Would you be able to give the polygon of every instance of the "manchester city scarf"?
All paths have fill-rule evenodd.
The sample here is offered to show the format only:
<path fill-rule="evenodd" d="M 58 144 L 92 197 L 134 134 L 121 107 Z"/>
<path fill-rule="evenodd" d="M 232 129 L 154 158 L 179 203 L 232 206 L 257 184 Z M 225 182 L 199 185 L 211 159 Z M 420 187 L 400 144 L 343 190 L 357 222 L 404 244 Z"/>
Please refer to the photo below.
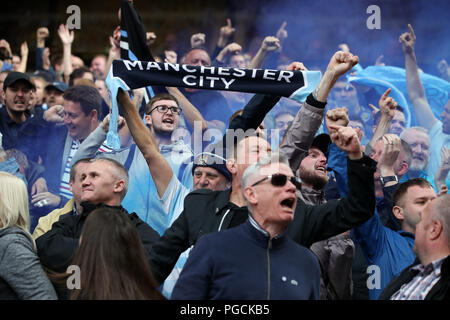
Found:
<path fill-rule="evenodd" d="M 165 63 L 159 63 L 152 61 L 142 61 L 114 60 L 107 77 L 106 81 L 112 97 L 112 109 L 117 108 L 116 96 L 119 88 L 125 91 L 153 85 L 214 90 L 223 90 L 256 93 L 274 94 L 293 99 L 302 103 L 306 98 L 317 86 L 321 77 L 320 71 L 295 71 L 264 69 L 249 69 L 199 66 Z M 109 139 L 111 135 L 107 135 L 107 145 L 114 149 L 120 149 L 120 139 Z M 113 126 L 117 126 L 117 121 L 110 121 L 110 133 Z"/>

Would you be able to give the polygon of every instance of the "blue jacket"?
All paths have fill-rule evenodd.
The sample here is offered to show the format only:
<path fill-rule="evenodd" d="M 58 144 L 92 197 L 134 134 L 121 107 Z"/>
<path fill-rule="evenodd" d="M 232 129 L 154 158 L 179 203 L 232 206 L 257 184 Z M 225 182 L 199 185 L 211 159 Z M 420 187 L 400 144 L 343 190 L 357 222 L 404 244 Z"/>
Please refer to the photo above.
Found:
<path fill-rule="evenodd" d="M 297 244 L 292 240 L 285 233 L 270 240 L 269 234 L 259 227 L 253 219 L 249 218 L 246 222 L 234 228 L 223 231 L 208 234 L 200 238 L 192 250 L 172 293 L 172 299 L 203 300 L 209 299 L 218 300 L 229 300 L 300 299 L 319 299 L 320 269 L 317 258 L 310 250 Z"/>
<path fill-rule="evenodd" d="M 362 225 L 352 230 L 352 237 L 354 241 L 360 244 L 369 266 L 378 266 L 373 269 L 373 279 L 370 274 L 368 281 L 374 284 L 369 289 L 369 295 L 371 300 L 376 300 L 383 290 L 392 279 L 400 274 L 402 270 L 413 263 L 416 257 L 413 251 L 414 241 L 414 235 L 405 231 L 395 231 L 383 226 L 377 213 L 372 218 Z"/>
<path fill-rule="evenodd" d="M 414 241 L 414 235 L 408 232 L 402 231 L 396 231 L 383 225 L 378 211 L 382 210 L 384 219 L 390 226 L 392 221 L 386 218 L 387 212 L 384 207 L 392 207 L 390 195 L 397 186 L 384 188 L 383 193 L 388 195 L 387 199 L 377 199 L 377 204 L 374 215 L 370 219 L 360 226 L 352 229 L 351 235 L 353 240 L 362 247 L 363 252 L 369 266 L 377 266 L 373 269 L 369 269 L 368 272 L 374 271 L 373 275 L 369 275 L 368 283 L 373 281 L 373 285 L 369 289 L 369 296 L 371 300 L 377 299 L 380 294 L 390 281 L 399 274 L 405 268 L 413 263 L 415 259 L 415 255 L 413 251 Z M 328 160 L 330 165 L 335 172 L 338 183 L 338 188 L 341 196 L 345 196 L 348 192 L 347 183 L 347 168 L 342 165 L 342 152 L 333 144 L 329 148 L 330 152 Z M 384 189 L 388 189 L 391 192 L 386 193 Z M 381 277 L 377 280 L 378 275 Z"/>

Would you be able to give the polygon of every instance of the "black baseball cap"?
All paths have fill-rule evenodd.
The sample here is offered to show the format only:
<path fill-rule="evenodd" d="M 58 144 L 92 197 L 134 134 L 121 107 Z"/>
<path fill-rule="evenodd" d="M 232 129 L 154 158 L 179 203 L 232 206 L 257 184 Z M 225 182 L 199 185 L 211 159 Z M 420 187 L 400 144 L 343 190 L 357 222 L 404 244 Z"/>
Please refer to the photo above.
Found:
<path fill-rule="evenodd" d="M 328 157 L 328 149 L 331 142 L 331 139 L 329 135 L 325 133 L 324 133 L 317 135 L 313 140 L 311 147 L 315 147 L 317 148 L 324 153 L 325 156 Z"/>
<path fill-rule="evenodd" d="M 12 72 L 10 72 L 4 81 L 3 88 L 4 91 L 6 91 L 6 88 L 10 86 L 16 82 L 20 80 L 27 82 L 31 88 L 35 88 L 35 86 L 28 75 L 24 73 L 20 72 L 14 71 Z"/>
<path fill-rule="evenodd" d="M 56 82 L 49 83 L 45 88 L 45 90 L 49 90 L 49 89 L 53 88 L 63 93 L 68 89 L 68 85 L 64 82 L 60 82 L 56 81 Z"/>

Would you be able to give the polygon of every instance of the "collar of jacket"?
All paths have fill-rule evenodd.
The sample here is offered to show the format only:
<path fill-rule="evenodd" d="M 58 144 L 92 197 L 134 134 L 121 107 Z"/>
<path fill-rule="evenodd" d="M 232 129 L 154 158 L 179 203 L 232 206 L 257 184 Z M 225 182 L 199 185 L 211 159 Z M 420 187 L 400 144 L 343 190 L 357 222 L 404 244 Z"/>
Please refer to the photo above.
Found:
<path fill-rule="evenodd" d="M 249 212 L 249 217 L 246 223 L 247 227 L 248 228 L 252 230 L 250 233 L 253 237 L 255 239 L 259 241 L 263 247 L 267 247 L 267 245 L 270 239 L 270 234 L 264 229 L 260 226 L 252 216 Z M 286 230 L 282 233 L 277 235 L 273 238 L 272 239 L 272 247 L 275 246 L 279 245 L 285 241 L 286 237 Z"/>
<path fill-rule="evenodd" d="M 322 204 L 326 202 L 323 190 L 315 190 L 307 187 L 302 184 L 300 192 L 300 196 L 305 203 L 308 204 L 314 205 L 318 204 Z"/>
<path fill-rule="evenodd" d="M 230 197 L 232 189 L 230 187 L 229 189 L 219 192 L 216 199 L 215 208 L 215 214 L 217 215 L 221 214 L 223 208 L 224 209 L 229 203 Z"/>
<path fill-rule="evenodd" d="M 81 219 L 85 219 L 92 211 L 96 209 L 105 207 L 108 208 L 116 208 L 124 212 L 127 212 L 121 205 L 117 206 L 110 206 L 103 203 L 93 204 L 86 202 L 84 202 L 80 204 L 83 208 L 83 211 L 80 217 Z"/>

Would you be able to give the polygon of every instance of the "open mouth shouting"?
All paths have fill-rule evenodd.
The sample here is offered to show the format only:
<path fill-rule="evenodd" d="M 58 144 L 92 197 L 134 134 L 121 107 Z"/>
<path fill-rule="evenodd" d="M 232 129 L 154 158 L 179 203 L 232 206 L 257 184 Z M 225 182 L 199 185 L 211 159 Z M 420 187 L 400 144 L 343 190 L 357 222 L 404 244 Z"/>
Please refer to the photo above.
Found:
<path fill-rule="evenodd" d="M 293 214 L 294 213 L 297 201 L 297 199 L 295 195 L 291 195 L 284 198 L 280 203 L 281 208 L 282 206 L 283 211 L 289 213 Z"/>
<path fill-rule="evenodd" d="M 326 175 L 326 166 L 322 165 L 317 165 L 315 168 L 315 170 L 320 172 Z"/>

